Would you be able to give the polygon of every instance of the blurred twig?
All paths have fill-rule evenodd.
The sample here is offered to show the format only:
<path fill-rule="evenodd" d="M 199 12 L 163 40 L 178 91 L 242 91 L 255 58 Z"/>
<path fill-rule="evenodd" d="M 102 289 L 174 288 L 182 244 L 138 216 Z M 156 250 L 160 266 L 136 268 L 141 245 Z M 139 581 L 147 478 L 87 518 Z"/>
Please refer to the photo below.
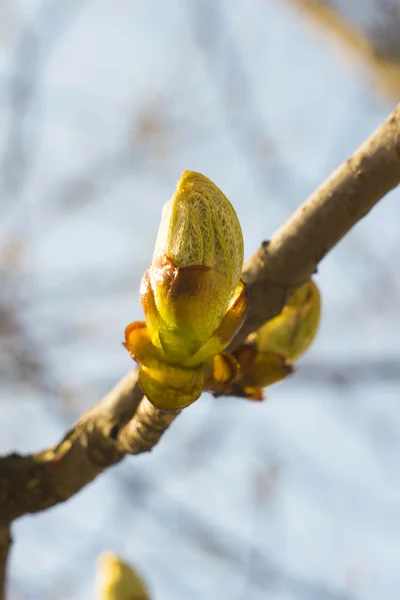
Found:
<path fill-rule="evenodd" d="M 24 25 L 14 51 L 13 72 L 9 87 L 9 100 L 11 115 L 9 127 L 5 134 L 6 138 L 5 150 L 1 168 L 1 177 L 3 188 L 14 195 L 23 185 L 36 140 L 31 135 L 28 139 L 26 128 L 28 111 L 32 109 L 37 98 L 43 69 L 57 41 L 61 39 L 65 30 L 70 24 L 78 9 L 83 7 L 85 0 L 73 0 L 65 4 L 55 3 L 51 0 L 48 0 L 41 5 L 39 10 L 32 20 Z"/>
<path fill-rule="evenodd" d="M 287 0 L 311 20 L 315 25 L 337 41 L 346 53 L 346 58 L 350 57 L 361 60 L 366 63 L 368 67 L 372 69 L 383 91 L 392 98 L 398 99 L 400 92 L 400 57 L 394 54 L 379 52 L 379 46 L 368 39 L 367 35 L 357 29 L 343 18 L 338 10 L 323 0 Z"/>
<path fill-rule="evenodd" d="M 300 364 L 296 376 L 299 381 L 305 382 L 309 385 L 330 385 L 340 387 L 346 387 L 368 382 L 384 381 L 389 382 L 400 382 L 400 360 L 393 358 L 384 358 L 380 357 L 372 359 L 368 358 L 364 359 L 361 358 L 338 361 L 332 358 L 329 362 L 322 360 L 306 361 L 304 365 Z"/>
<path fill-rule="evenodd" d="M 369 36 L 374 46 L 376 52 L 379 57 L 390 61 L 400 65 L 400 5 L 399 0 L 375 0 L 376 9 L 374 22 L 370 30 Z"/>
<path fill-rule="evenodd" d="M 266 128 L 250 78 L 246 70 L 241 53 L 234 35 L 230 29 L 224 4 L 219 0 L 186 0 L 183 4 L 193 34 L 193 38 L 201 51 L 223 106 L 223 115 L 233 140 L 243 160 L 247 165 L 252 177 L 258 182 L 264 195 L 272 188 L 280 203 L 283 192 L 290 203 L 292 193 L 308 193 L 309 183 L 303 176 L 295 163 L 289 165 L 285 156 L 285 150 L 280 139 L 271 135 Z"/>
<path fill-rule="evenodd" d="M 201 516 L 191 507 L 175 498 L 171 499 L 165 491 L 159 488 L 158 481 L 146 476 L 139 480 L 145 493 L 141 495 L 136 493 L 138 482 L 136 475 L 134 480 L 130 478 L 120 479 L 122 485 L 129 498 L 135 497 L 135 506 L 143 505 L 149 508 L 149 492 L 158 500 L 151 513 L 153 518 L 157 520 L 163 528 L 170 530 L 173 536 L 178 536 L 185 540 L 190 539 L 191 543 L 201 551 L 228 564 L 235 570 L 247 568 L 248 555 L 252 558 L 252 582 L 258 590 L 288 592 L 298 600 L 350 600 L 350 594 L 329 588 L 322 584 L 307 580 L 300 576 L 282 569 L 274 559 L 251 541 L 246 540 L 241 537 Z"/>
<path fill-rule="evenodd" d="M 40 345 L 34 341 L 26 330 L 20 317 L 22 304 L 18 284 L 18 273 L 21 249 L 17 244 L 16 248 L 11 247 L 8 257 L 4 260 L 6 252 L 0 252 L 0 376 L 5 379 L 28 383 L 42 393 L 54 392 L 49 380 L 46 365 Z"/>

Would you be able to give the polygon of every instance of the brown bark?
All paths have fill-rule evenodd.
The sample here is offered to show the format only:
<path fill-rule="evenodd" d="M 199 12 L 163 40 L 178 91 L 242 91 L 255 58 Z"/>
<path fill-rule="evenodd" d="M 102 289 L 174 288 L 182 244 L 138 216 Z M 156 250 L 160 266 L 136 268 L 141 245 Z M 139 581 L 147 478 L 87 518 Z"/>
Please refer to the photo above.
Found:
<path fill-rule="evenodd" d="M 383 197 L 400 183 L 400 103 L 380 127 L 343 163 L 331 175 L 294 213 L 278 230 L 269 242 L 263 244 L 244 267 L 243 278 L 247 285 L 249 300 L 249 310 L 245 323 L 230 346 L 235 347 L 250 333 L 280 312 L 288 297 L 296 287 L 310 278 L 323 258 Z"/>
<path fill-rule="evenodd" d="M 400 104 L 382 126 L 344 163 L 326 180 L 277 232 L 268 244 L 264 243 L 245 266 L 243 277 L 247 283 L 249 295 L 249 311 L 245 324 L 232 343 L 236 346 L 247 334 L 278 313 L 293 290 L 311 276 L 320 260 L 383 196 L 400 183 Z M 94 408 L 84 415 L 58 445 L 37 454 L 25 456 L 13 454 L 0 459 L 0 525 L 4 530 L 11 521 L 26 513 L 33 513 L 50 507 L 71 497 L 106 468 L 120 461 L 126 452 L 135 454 L 151 450 L 178 413 L 167 413 L 154 408 L 142 395 L 137 379 L 137 371 L 132 371 Z"/>
<path fill-rule="evenodd" d="M 161 410 L 153 406 L 145 396 L 139 405 L 136 413 L 130 422 L 127 423 L 118 436 L 118 443 L 127 452 L 131 454 L 137 454 L 149 451 L 157 444 L 162 435 L 181 411 L 169 411 Z"/>
<path fill-rule="evenodd" d="M 7 565 L 12 539 L 11 541 L 10 525 L 5 525 L 0 527 L 0 600 L 5 600 L 6 575 L 7 569 Z"/>
<path fill-rule="evenodd" d="M 38 512 L 66 500 L 91 481 L 106 468 L 120 461 L 126 452 L 115 442 L 119 432 L 134 414 L 143 395 L 137 383 L 137 373 L 135 369 L 119 382 L 101 402 L 83 416 L 58 444 L 39 453 L 25 456 L 14 453 L 0 458 L 0 525 L 6 525 L 23 514 Z"/>

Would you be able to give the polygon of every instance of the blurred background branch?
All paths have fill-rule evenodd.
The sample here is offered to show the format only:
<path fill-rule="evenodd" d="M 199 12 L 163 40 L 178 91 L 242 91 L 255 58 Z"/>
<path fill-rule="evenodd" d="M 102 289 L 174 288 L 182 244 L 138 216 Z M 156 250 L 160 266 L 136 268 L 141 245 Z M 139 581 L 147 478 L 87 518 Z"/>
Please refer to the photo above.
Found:
<path fill-rule="evenodd" d="M 396 0 L 377 0 L 379 24 L 371 31 L 364 32 L 361 27 L 352 24 L 342 13 L 339 6 L 335 6 L 335 2 L 331 2 L 327 0 L 286 0 L 309 19 L 317 28 L 325 33 L 341 46 L 343 57 L 347 60 L 351 58 L 362 61 L 371 71 L 381 92 L 396 100 L 400 97 L 400 44 L 399 40 L 400 20 L 400 6 Z M 360 11 L 364 10 L 361 3 Z"/>

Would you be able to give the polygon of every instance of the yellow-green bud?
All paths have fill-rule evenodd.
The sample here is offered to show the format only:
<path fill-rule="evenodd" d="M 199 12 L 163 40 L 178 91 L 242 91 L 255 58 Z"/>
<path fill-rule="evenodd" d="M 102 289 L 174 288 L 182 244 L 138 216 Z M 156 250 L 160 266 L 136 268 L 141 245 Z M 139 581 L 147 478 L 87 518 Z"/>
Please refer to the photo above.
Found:
<path fill-rule="evenodd" d="M 274 352 L 283 356 L 290 363 L 296 361 L 309 347 L 313 341 L 318 331 L 321 315 L 321 300 L 318 288 L 314 282 L 310 280 L 297 289 L 279 315 L 267 322 L 255 333 L 254 338 L 258 349 L 263 352 Z"/>
<path fill-rule="evenodd" d="M 208 267 L 222 274 L 229 284 L 230 290 L 235 288 L 241 276 L 244 250 L 241 227 L 234 209 L 230 202 L 218 187 L 204 175 L 191 171 L 185 171 L 178 183 L 174 195 L 164 206 L 153 258 L 153 264 L 157 264 L 166 256 L 179 268 L 194 266 Z"/>
<path fill-rule="evenodd" d="M 238 364 L 238 372 L 234 380 L 225 385 L 220 383 L 215 377 L 210 377 L 208 381 L 209 388 L 217 393 L 244 396 L 250 399 L 259 400 L 263 398 L 262 388 L 282 380 L 293 372 L 293 364 L 309 347 L 315 338 L 320 320 L 321 304 L 319 291 L 315 283 L 310 280 L 297 289 L 279 315 L 267 322 L 260 328 L 246 339 L 245 343 L 235 350 L 233 354 Z"/>
<path fill-rule="evenodd" d="M 243 264 L 243 240 L 241 228 L 236 214 L 230 202 L 216 185 L 203 175 L 190 171 L 185 171 L 177 185 L 176 193 L 164 208 L 152 263 L 142 279 L 141 297 L 150 334 L 154 345 L 162 348 L 172 363 L 180 364 L 196 354 L 219 327 L 239 286 L 242 288 L 240 277 Z M 236 327 L 230 337 L 234 335 Z"/>
<path fill-rule="evenodd" d="M 228 344 L 243 322 L 246 310 L 246 290 L 240 279 L 243 262 L 243 236 L 237 216 L 230 202 L 214 183 L 199 173 L 185 171 L 177 185 L 176 193 L 164 208 L 152 263 L 143 276 L 140 292 L 146 323 L 136 322 L 127 326 L 125 333 L 125 346 L 140 365 L 139 382 L 148 399 L 156 406 L 163 409 L 182 409 L 200 396 L 204 383 L 204 374 L 210 382 L 214 371 L 220 385 L 236 375 L 230 363 L 213 360 Z"/>

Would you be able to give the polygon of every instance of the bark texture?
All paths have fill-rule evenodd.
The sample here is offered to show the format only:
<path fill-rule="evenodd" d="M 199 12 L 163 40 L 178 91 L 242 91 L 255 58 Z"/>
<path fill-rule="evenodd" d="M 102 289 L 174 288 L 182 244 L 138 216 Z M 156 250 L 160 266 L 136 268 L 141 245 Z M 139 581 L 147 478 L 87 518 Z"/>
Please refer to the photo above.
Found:
<path fill-rule="evenodd" d="M 10 525 L 4 525 L 0 527 L 0 600 L 5 600 L 6 575 L 8 559 L 12 541 L 11 538 Z"/>
<path fill-rule="evenodd" d="M 264 242 L 244 267 L 243 278 L 248 286 L 249 308 L 245 323 L 230 345 L 236 347 L 248 334 L 279 313 L 292 292 L 313 274 L 318 264 L 352 227 L 366 215 L 380 199 L 400 183 L 400 104 L 378 130 L 318 188 L 279 230 L 268 243 Z M 0 590 L 5 577 L 6 561 L 10 544 L 9 525 L 15 519 L 27 513 L 34 513 L 50 507 L 71 497 L 108 467 L 120 461 L 126 453 L 135 454 L 151 450 L 179 413 L 162 411 L 153 407 L 143 395 L 138 384 L 137 370 L 133 370 L 115 386 L 100 403 L 84 415 L 57 445 L 36 454 L 23 456 L 16 453 L 0 458 Z"/>

